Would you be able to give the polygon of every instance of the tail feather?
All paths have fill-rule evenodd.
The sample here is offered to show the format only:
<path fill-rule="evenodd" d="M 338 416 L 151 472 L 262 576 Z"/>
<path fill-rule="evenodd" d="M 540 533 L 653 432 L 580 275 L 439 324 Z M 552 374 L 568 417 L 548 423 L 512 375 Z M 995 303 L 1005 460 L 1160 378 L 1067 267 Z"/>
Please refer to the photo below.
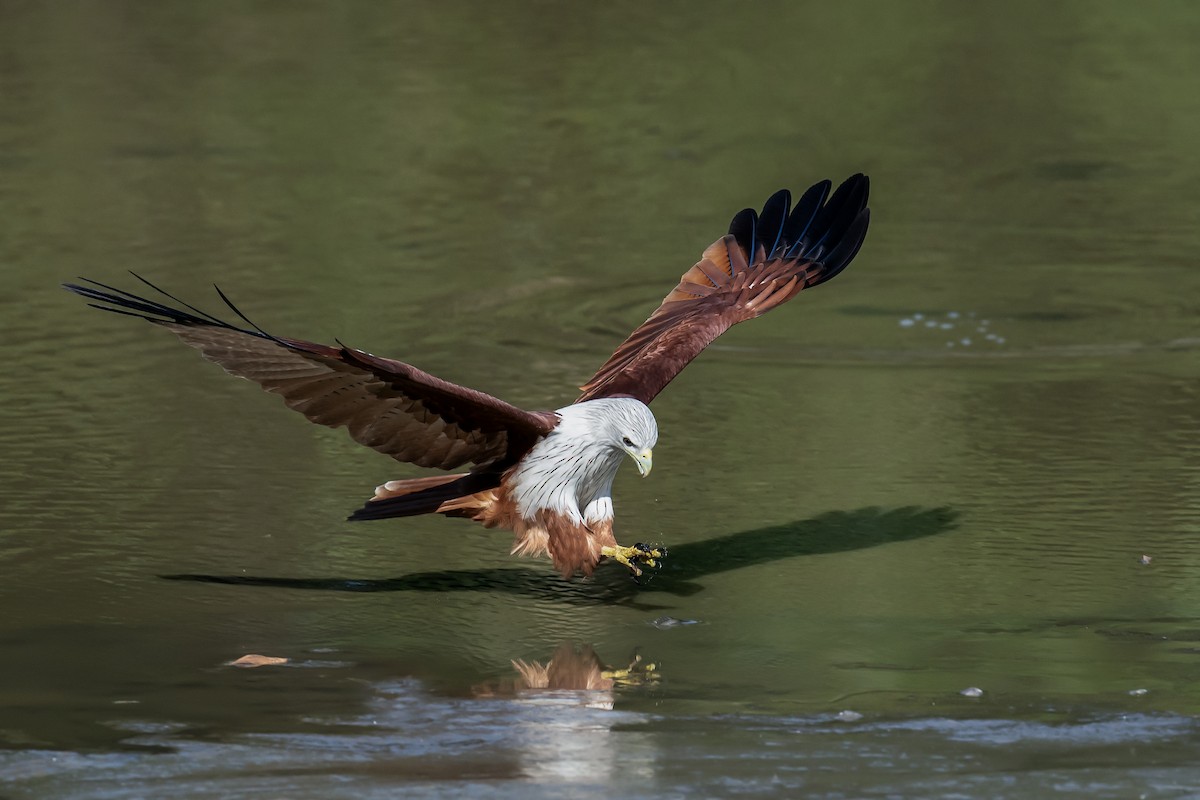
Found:
<path fill-rule="evenodd" d="M 447 475 L 388 482 L 377 488 L 375 497 L 348 517 L 352 521 L 374 520 L 441 512 L 452 513 L 453 509 L 442 509 L 443 504 L 500 486 L 501 473 L 480 472 Z"/>

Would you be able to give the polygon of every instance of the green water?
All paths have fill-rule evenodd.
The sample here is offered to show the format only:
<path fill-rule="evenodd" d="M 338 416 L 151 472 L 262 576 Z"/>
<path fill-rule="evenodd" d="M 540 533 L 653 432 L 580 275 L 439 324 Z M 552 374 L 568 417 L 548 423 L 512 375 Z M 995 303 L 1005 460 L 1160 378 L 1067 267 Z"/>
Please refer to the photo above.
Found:
<path fill-rule="evenodd" d="M 837 797 L 1195 797 L 1200 790 L 1200 361 L 1200 154 L 1200 10 L 1187 3 L 656 3 L 44 4 L 0 0 L 0 319 L 7 354 L 0 389 L 0 792 L 6 797 L 780 796 Z M 666 542 L 670 568 L 642 590 L 614 567 L 589 582 L 563 583 L 547 563 L 509 558 L 510 537 L 439 517 L 352 524 L 342 521 L 382 481 L 417 473 L 294 415 L 253 385 L 229 378 L 159 329 L 89 309 L 56 285 L 80 275 L 136 289 L 128 268 L 215 312 L 215 280 L 260 324 L 279 335 L 352 343 L 535 409 L 562 406 L 744 205 L 859 170 L 872 175 L 872 230 L 855 264 L 835 281 L 720 339 L 653 403 L 662 434 L 649 480 L 626 467 L 615 486 L 619 539 Z M 237 671 L 222 664 L 249 652 L 291 658 L 290 666 Z M 517 666 L 554 661 L 554 691 L 521 680 Z"/>

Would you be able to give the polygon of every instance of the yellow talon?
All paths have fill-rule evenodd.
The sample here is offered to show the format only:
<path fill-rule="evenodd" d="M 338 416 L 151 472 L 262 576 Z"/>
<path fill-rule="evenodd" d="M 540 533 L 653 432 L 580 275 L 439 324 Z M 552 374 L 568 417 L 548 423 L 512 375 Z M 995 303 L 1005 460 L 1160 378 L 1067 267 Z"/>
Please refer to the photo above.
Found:
<path fill-rule="evenodd" d="M 614 560 L 626 566 L 632 573 L 635 578 L 642 576 L 643 571 L 636 561 L 646 568 L 656 569 L 662 565 L 659 560 L 668 553 L 665 548 L 638 543 L 632 546 L 602 546 L 601 555 Z"/>
<path fill-rule="evenodd" d="M 603 546 L 601 549 L 601 555 L 617 561 L 631 570 L 635 576 L 641 576 L 641 570 L 631 560 L 630 556 L 636 556 L 636 552 L 635 548 L 629 547 L 623 547 Z"/>
<path fill-rule="evenodd" d="M 656 674 L 657 666 L 654 662 L 644 663 L 640 654 L 635 654 L 629 665 L 622 669 L 608 669 L 601 672 L 601 677 L 612 682 L 616 685 L 633 687 L 656 681 L 660 677 Z"/>

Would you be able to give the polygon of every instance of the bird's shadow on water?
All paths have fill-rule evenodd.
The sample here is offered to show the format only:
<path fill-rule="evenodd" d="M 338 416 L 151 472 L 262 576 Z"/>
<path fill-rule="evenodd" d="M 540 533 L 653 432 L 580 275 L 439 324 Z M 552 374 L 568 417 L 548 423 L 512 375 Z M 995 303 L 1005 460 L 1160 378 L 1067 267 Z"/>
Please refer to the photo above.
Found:
<path fill-rule="evenodd" d="M 348 592 L 498 592 L 577 605 L 625 605 L 642 610 L 657 610 L 664 607 L 648 602 L 653 594 L 690 595 L 703 590 L 699 578 L 794 557 L 850 551 L 927 537 L 954 529 L 959 514 L 949 507 L 927 508 L 908 506 L 888 510 L 870 507 L 848 512 L 831 511 L 809 519 L 734 533 L 671 547 L 662 569 L 650 580 L 640 585 L 632 581 L 624 568 L 604 567 L 588 581 L 567 581 L 547 569 L 516 567 L 418 572 L 385 579 L 325 578 L 302 578 L 189 574 L 162 575 L 164 579 L 234 585 Z"/>

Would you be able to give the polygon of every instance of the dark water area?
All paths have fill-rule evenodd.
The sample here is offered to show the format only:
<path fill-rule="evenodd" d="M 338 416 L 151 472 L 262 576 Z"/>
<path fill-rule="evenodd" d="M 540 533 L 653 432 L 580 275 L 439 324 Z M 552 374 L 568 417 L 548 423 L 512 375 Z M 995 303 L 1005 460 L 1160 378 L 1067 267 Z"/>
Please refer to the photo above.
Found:
<path fill-rule="evenodd" d="M 0 797 L 13 798 L 263 797 L 1200 797 L 1200 104 L 1200 8 L 1184 3 L 930 3 L 284 4 L 49 4 L 0 0 L 0 326 L 8 347 L 0 398 Z M 669 564 L 644 588 L 608 566 L 589 581 L 563 582 L 546 562 L 510 558 L 508 535 L 441 518 L 344 523 L 379 482 L 420 473 L 306 421 L 150 326 L 92 310 L 57 286 L 80 275 L 135 289 L 130 269 L 215 312 L 215 281 L 258 323 L 280 335 L 357 345 L 533 409 L 562 406 L 745 205 L 859 170 L 872 176 L 872 230 L 854 265 L 834 281 L 719 339 L 653 403 L 661 433 L 650 478 L 624 467 L 615 487 L 619 539 L 666 542 Z M 245 653 L 290 659 L 251 670 L 227 666 Z"/>

